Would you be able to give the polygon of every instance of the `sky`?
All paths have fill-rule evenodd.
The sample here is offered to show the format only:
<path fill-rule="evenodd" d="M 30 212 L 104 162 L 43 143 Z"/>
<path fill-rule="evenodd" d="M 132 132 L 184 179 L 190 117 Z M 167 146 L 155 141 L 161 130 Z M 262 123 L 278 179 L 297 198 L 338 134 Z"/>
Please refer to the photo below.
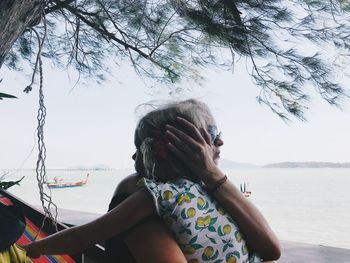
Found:
<path fill-rule="evenodd" d="M 307 123 L 294 119 L 287 124 L 267 108 L 258 104 L 256 97 L 259 93 L 259 88 L 253 84 L 246 70 L 244 62 L 236 63 L 234 72 L 229 72 L 211 69 L 203 72 L 207 80 L 201 85 L 188 84 L 182 93 L 169 96 L 169 90 L 160 84 L 150 89 L 135 73 L 132 68 L 126 65 L 113 70 L 114 74 L 105 83 L 97 84 L 92 80 L 87 79 L 73 88 L 75 81 L 64 71 L 51 68 L 49 63 L 44 61 L 44 93 L 47 112 L 44 135 L 47 152 L 46 165 L 48 169 L 61 168 L 90 167 L 104 165 L 112 168 L 121 169 L 133 167 L 131 156 L 135 149 L 133 143 L 133 132 L 138 119 L 135 109 L 138 105 L 154 100 L 197 98 L 207 103 L 211 109 L 219 127 L 223 134 L 224 143 L 221 156 L 232 161 L 251 163 L 261 165 L 286 161 L 315 161 L 350 162 L 350 100 L 344 101 L 342 110 L 329 105 L 314 92 L 310 93 L 313 98 L 306 113 Z M 23 91 L 30 81 L 30 76 L 20 72 L 10 71 L 4 66 L 0 71 L 0 76 L 3 80 L 0 84 L 0 91 L 16 95 L 19 99 L 8 99 L 0 101 L 1 128 L 0 133 L 0 169 L 34 169 L 37 157 L 36 133 L 38 104 L 38 85 L 33 86 L 33 91 L 26 95 Z M 340 79 L 345 83 L 350 83 L 347 79 Z"/>

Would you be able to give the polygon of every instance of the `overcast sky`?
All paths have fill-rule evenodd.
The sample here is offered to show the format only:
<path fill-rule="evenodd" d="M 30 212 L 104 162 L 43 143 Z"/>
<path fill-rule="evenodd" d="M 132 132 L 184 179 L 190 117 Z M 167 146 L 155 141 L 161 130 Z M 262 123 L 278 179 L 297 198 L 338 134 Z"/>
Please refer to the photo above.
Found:
<path fill-rule="evenodd" d="M 185 99 L 191 97 L 198 98 L 207 103 L 214 113 L 219 128 L 223 133 L 224 145 L 222 149 L 222 158 L 240 162 L 263 164 L 285 161 L 317 161 L 350 162 L 350 102 L 346 101 L 341 110 L 330 106 L 311 91 L 313 98 L 306 116 L 309 121 L 305 122 L 294 120 L 288 125 L 266 108 L 257 103 L 256 98 L 260 89 L 254 85 L 246 71 L 244 61 L 235 65 L 235 72 L 211 71 L 206 72 L 207 79 L 202 86 L 193 85 L 191 91 L 186 90 L 175 97 Z M 106 165 L 113 168 L 128 168 L 133 166 L 131 156 L 134 150 L 133 141 L 133 133 L 137 120 L 134 110 L 137 105 L 156 99 L 169 99 L 168 89 L 160 87 L 151 89 L 145 85 L 131 69 L 126 67 L 115 70 L 115 77 L 100 85 L 88 80 L 72 89 L 75 80 L 69 80 L 67 73 L 60 70 L 52 70 L 46 62 L 44 91 L 47 110 L 45 130 L 45 140 L 47 151 L 47 168 L 62 168 L 84 166 Z M 38 87 L 34 86 L 33 92 L 26 94 L 21 91 L 29 82 L 29 77 L 19 72 L 12 72 L 3 67 L 0 76 L 4 80 L 0 84 L 0 91 L 16 95 L 19 99 L 7 99 L 0 102 L 1 127 L 0 132 L 0 169 L 19 168 L 35 168 L 37 153 L 35 131 L 37 123 L 36 118 L 38 103 Z M 345 84 L 347 79 L 341 79 Z"/>

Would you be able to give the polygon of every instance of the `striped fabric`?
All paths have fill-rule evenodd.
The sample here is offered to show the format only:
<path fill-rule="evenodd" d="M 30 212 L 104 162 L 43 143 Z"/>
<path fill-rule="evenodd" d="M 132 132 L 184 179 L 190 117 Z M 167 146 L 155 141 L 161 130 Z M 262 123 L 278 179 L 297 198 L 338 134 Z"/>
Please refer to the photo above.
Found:
<path fill-rule="evenodd" d="M 5 197 L 1 197 L 0 195 L 0 202 L 5 205 L 8 206 L 12 206 L 13 204 L 11 200 Z"/>
<path fill-rule="evenodd" d="M 39 231 L 39 227 L 34 224 L 33 223 L 29 218 L 25 217 L 25 221 L 26 225 L 25 230 L 21 237 L 17 240 L 16 244 L 19 245 L 23 245 L 32 242 Z M 40 256 L 42 257 L 35 259 L 31 260 L 35 263 L 73 263 L 77 262 L 68 255 L 49 255 L 47 256 Z M 8 206 L 14 205 L 12 201 L 8 198 L 4 197 L 0 197 L 0 202 Z M 41 239 L 47 236 L 44 232 L 41 232 L 37 238 L 36 240 L 37 240 Z"/>

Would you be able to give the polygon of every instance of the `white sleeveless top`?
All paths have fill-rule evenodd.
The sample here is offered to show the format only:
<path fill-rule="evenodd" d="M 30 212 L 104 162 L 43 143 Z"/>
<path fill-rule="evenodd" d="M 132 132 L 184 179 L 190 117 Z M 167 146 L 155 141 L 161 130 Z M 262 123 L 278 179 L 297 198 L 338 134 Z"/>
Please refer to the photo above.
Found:
<path fill-rule="evenodd" d="M 144 184 L 146 188 L 152 196 L 156 207 L 157 212 L 169 228 L 174 234 L 185 256 L 190 263 L 201 262 L 210 262 L 217 263 L 221 262 L 238 263 L 246 263 L 261 262 L 260 257 L 256 254 L 250 252 L 235 222 L 215 200 L 207 194 L 205 190 L 198 184 L 187 179 L 181 178 L 164 183 L 158 182 L 144 178 Z"/>

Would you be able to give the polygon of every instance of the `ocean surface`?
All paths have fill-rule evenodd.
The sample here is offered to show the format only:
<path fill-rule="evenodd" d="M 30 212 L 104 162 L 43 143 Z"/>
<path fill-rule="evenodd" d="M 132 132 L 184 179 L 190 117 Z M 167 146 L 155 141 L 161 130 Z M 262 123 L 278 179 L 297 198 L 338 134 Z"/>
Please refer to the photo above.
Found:
<path fill-rule="evenodd" d="M 238 186 L 242 183 L 248 182 L 252 193 L 250 199 L 262 212 L 281 240 L 293 241 L 337 247 L 350 249 L 350 169 L 274 169 L 259 168 L 255 169 L 241 169 L 225 171 L 231 180 Z M 54 202 L 59 208 L 63 208 L 103 214 L 107 209 L 108 204 L 116 186 L 121 179 L 132 172 L 132 170 L 88 171 L 48 170 L 47 174 L 48 180 L 52 180 L 56 175 L 68 181 L 75 181 L 85 178 L 88 172 L 90 175 L 88 184 L 82 187 L 59 189 L 52 189 L 51 194 Z M 27 171 L 11 171 L 7 180 L 16 180 L 25 176 L 20 186 L 13 186 L 9 191 L 29 203 L 35 205 L 40 205 L 38 190 L 36 180 L 35 171 L 25 170 Z M 46 186 L 45 191 L 49 192 Z"/>

